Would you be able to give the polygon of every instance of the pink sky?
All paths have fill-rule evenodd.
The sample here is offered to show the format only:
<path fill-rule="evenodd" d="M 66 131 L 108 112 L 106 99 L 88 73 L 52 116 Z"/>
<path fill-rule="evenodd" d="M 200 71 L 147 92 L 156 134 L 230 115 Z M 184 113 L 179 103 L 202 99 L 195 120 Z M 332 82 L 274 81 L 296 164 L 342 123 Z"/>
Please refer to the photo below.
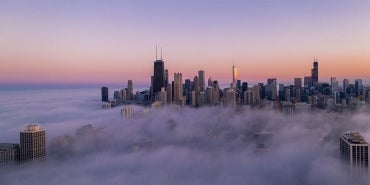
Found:
<path fill-rule="evenodd" d="M 226 84 L 231 81 L 231 67 L 234 60 L 239 70 L 239 79 L 249 82 L 256 81 L 265 82 L 267 77 L 276 77 L 279 81 L 292 82 L 294 77 L 309 75 L 314 55 L 319 58 L 319 79 L 328 80 L 332 75 L 341 80 L 345 78 L 353 79 L 361 78 L 370 83 L 370 20 L 368 22 L 370 5 L 367 1 L 348 2 L 344 1 L 308 1 L 296 2 L 284 1 L 279 3 L 251 1 L 229 3 L 222 1 L 215 3 L 205 0 L 200 2 L 192 1 L 186 3 L 182 1 L 159 1 L 155 3 L 113 2 L 81 2 L 74 4 L 39 1 L 33 2 L 21 1 L 17 4 L 6 0 L 0 8 L 0 49 L 0 83 L 59 83 L 76 84 L 80 83 L 99 84 L 126 84 L 130 78 L 139 84 L 149 85 L 155 58 L 155 44 L 163 48 L 165 66 L 169 71 L 171 80 L 174 72 L 181 72 L 185 78 L 193 78 L 199 69 L 206 70 L 206 77 L 217 79 Z"/>

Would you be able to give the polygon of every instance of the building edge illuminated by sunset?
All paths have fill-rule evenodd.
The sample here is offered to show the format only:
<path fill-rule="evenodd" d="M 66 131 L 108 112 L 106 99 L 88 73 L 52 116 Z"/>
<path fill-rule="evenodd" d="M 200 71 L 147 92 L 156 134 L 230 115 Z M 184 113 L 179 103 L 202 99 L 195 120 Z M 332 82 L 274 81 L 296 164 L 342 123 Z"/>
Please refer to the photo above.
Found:
<path fill-rule="evenodd" d="M 25 129 L 20 132 L 20 160 L 21 162 L 32 161 L 36 160 L 45 159 L 46 155 L 45 133 L 45 130 L 41 129 L 39 125 L 37 124 L 29 124 L 29 125 L 25 127 Z"/>

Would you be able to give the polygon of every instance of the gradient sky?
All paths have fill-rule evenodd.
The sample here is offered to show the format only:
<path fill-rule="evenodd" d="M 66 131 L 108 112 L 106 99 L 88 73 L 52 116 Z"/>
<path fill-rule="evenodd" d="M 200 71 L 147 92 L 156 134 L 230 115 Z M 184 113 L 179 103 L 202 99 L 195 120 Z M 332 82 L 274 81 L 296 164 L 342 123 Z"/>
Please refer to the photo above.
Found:
<path fill-rule="evenodd" d="M 370 1 L 364 0 L 231 0 L 108 0 L 104 1 L 86 0 L 61 0 L 57 1 L 37 0 L 0 0 L 0 84 L 48 84 L 52 83 L 73 84 L 85 83 L 92 84 L 108 84 L 117 83 L 126 84 L 128 79 L 133 79 L 135 84 L 149 85 L 155 58 L 155 44 L 163 48 L 163 58 L 173 80 L 173 72 L 183 72 L 183 78 L 193 78 L 201 68 L 206 71 L 206 76 L 227 83 L 231 81 L 231 67 L 234 59 L 239 71 L 239 78 L 244 81 L 253 82 L 258 81 L 265 82 L 267 77 L 276 77 L 280 81 L 292 82 L 294 77 L 302 77 L 309 74 L 314 56 L 318 56 L 320 79 L 327 80 L 334 75 L 338 80 L 363 78 L 365 82 L 370 82 Z"/>

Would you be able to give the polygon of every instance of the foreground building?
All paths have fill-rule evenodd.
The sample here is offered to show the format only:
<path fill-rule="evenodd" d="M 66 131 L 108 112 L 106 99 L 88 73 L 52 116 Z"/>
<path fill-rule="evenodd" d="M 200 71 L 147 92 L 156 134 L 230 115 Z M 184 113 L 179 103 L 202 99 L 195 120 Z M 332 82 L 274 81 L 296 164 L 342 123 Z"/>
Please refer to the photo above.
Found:
<path fill-rule="evenodd" d="M 46 156 L 45 135 L 45 130 L 41 129 L 38 125 L 29 124 L 23 131 L 20 132 L 20 162 L 31 161 L 40 159 L 44 159 Z"/>
<path fill-rule="evenodd" d="M 0 143 L 0 165 L 17 164 L 19 161 L 19 144 L 7 143 Z"/>
<path fill-rule="evenodd" d="M 369 154 L 368 150 L 369 146 L 368 144 L 360 134 L 356 132 L 349 132 L 340 136 L 340 150 L 341 158 L 349 163 L 351 172 L 352 173 L 357 172 L 355 173 L 362 172 L 367 172 L 367 171 L 369 164 Z"/>

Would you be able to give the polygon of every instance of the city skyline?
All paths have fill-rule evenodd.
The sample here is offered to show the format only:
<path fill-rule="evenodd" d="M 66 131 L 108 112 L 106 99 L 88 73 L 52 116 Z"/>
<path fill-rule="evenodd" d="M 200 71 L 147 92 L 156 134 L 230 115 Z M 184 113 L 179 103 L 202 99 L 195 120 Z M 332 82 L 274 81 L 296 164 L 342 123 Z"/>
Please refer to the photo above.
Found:
<path fill-rule="evenodd" d="M 271 1 L 165 1 L 142 1 L 138 2 L 128 1 L 89 2 L 81 1 L 72 3 L 64 2 L 24 1 L 20 4 L 10 1 L 2 1 L 0 8 L 0 23 L 6 26 L 0 31 L 0 59 L 1 63 L 0 84 L 124 84 L 130 78 L 135 85 L 150 86 L 156 44 L 163 49 L 163 60 L 170 77 L 175 73 L 183 73 L 183 79 L 193 79 L 199 70 L 205 70 L 207 80 L 210 76 L 226 86 L 232 81 L 229 69 L 234 60 L 238 70 L 238 79 L 250 82 L 264 82 L 268 78 L 277 78 L 278 82 L 293 82 L 294 78 L 310 75 L 312 59 L 317 56 L 320 63 L 320 80 L 329 81 L 331 77 L 335 77 L 340 81 L 346 78 L 350 80 L 363 79 L 364 84 L 369 84 L 370 75 L 367 70 L 370 66 L 369 46 L 370 40 L 369 36 L 370 26 L 368 22 L 370 2 L 364 1 L 302 1 L 298 2 L 286 1 L 275 2 Z"/>

